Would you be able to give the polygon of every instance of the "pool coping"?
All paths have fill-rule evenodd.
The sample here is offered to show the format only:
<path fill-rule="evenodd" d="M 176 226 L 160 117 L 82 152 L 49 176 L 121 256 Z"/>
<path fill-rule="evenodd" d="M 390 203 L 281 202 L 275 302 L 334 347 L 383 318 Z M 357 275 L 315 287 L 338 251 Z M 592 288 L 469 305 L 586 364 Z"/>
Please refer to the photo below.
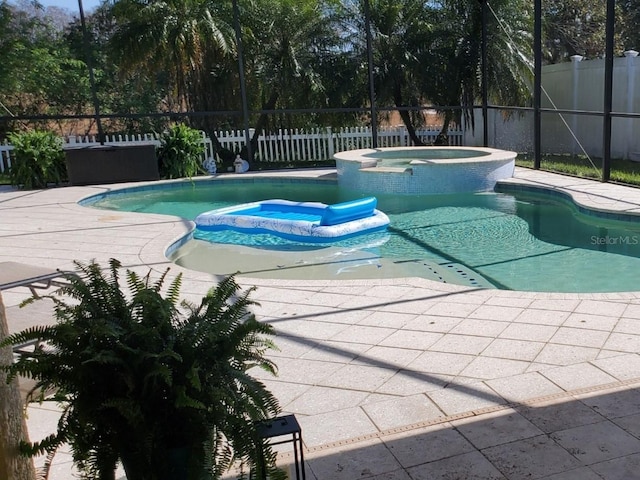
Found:
<path fill-rule="evenodd" d="M 431 165 L 460 163 L 461 160 L 467 163 L 479 163 L 505 161 L 512 161 L 517 156 L 516 152 L 485 147 L 441 146 L 406 147 L 392 147 L 372 148 L 342 151 L 334 154 L 334 159 L 343 161 L 358 162 L 363 165 L 375 162 L 383 158 L 374 155 L 386 152 L 391 152 L 408 151 L 412 152 L 440 150 L 482 152 L 483 155 L 472 156 L 457 158 L 445 158 L 429 159 L 411 158 L 411 164 L 416 166 L 423 165 Z"/>
<path fill-rule="evenodd" d="M 507 193 L 511 191 L 525 191 L 532 192 L 572 201 L 580 212 L 590 216 L 624 220 L 634 220 L 640 218 L 640 190 L 634 187 L 609 183 L 603 183 L 593 180 L 571 177 L 517 167 L 517 173 L 513 178 L 498 181 L 498 189 Z"/>

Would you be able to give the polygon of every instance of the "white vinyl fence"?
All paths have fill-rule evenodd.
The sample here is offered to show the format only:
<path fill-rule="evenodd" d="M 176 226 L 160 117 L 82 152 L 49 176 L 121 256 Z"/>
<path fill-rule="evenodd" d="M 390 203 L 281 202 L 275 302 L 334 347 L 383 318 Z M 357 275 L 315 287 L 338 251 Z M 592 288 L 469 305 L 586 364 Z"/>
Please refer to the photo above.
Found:
<path fill-rule="evenodd" d="M 568 110 L 593 113 L 593 115 L 543 112 L 541 121 L 542 153 L 559 154 L 586 154 L 596 157 L 603 157 L 603 120 L 600 114 L 604 108 L 604 85 L 605 59 L 588 60 L 578 55 L 573 55 L 570 62 L 546 65 L 542 69 L 542 107 L 551 109 Z M 613 58 L 613 111 L 617 113 L 630 114 L 640 113 L 640 56 L 637 51 L 627 50 L 624 56 Z M 506 118 L 501 111 L 490 109 L 488 119 L 489 143 L 499 148 L 523 152 L 533 150 L 534 113 L 523 115 L 517 114 Z M 626 117 L 614 117 L 612 121 L 611 157 L 640 161 L 640 118 Z M 467 137 L 466 145 L 481 144 L 482 120 L 479 108 L 476 112 L 476 139 Z"/>
<path fill-rule="evenodd" d="M 282 130 L 261 135 L 258 140 L 257 149 L 254 155 L 262 161 L 318 161 L 332 159 L 334 152 L 364 148 L 371 148 L 371 129 L 367 127 L 348 127 L 334 131 L 330 128 Z M 405 127 L 384 127 L 378 129 L 378 147 L 409 146 L 412 144 Z M 151 144 L 160 145 L 159 135 L 149 134 L 106 136 L 105 143 L 111 145 Z M 215 134 L 223 148 L 238 152 L 246 145 L 244 131 L 220 131 Z M 65 138 L 63 148 L 71 148 L 83 146 L 95 146 L 100 144 L 95 136 L 70 136 Z M 0 145 L 0 173 L 7 171 L 10 166 L 13 146 L 5 142 Z M 417 131 L 419 138 L 425 143 L 429 144 L 434 142 L 439 132 L 439 127 L 430 127 Z M 464 132 L 460 129 L 448 131 L 450 145 L 459 146 L 463 144 Z M 212 140 L 203 133 L 202 138 L 205 148 L 203 159 L 215 158 Z"/>

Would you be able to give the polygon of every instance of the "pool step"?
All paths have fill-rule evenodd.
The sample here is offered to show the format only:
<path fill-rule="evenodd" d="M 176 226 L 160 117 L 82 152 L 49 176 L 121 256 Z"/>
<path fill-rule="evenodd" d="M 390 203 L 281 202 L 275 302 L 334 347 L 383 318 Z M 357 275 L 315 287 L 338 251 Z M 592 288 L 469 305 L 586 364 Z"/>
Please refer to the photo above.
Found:
<path fill-rule="evenodd" d="M 439 264 L 438 266 L 445 271 L 445 278 L 449 275 L 454 276 L 459 280 L 455 283 L 468 285 L 480 288 L 496 288 L 493 284 L 476 271 L 462 264 L 447 262 L 448 263 Z"/>
<path fill-rule="evenodd" d="M 413 175 L 413 169 L 410 167 L 383 167 L 377 166 L 379 167 L 367 167 L 359 169 L 360 172 L 379 173 L 387 173 L 404 174 Z"/>

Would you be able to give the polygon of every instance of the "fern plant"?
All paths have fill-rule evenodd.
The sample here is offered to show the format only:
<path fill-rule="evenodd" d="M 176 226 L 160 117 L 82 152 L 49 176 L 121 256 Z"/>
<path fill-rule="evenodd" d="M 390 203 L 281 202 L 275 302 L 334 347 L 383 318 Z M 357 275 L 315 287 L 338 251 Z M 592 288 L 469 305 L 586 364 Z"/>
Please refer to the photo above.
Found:
<path fill-rule="evenodd" d="M 14 148 L 9 176 L 12 185 L 27 189 L 46 188 L 50 182 L 58 184 L 67 180 L 67 173 L 64 152 L 62 148 L 63 142 L 60 137 L 49 131 L 34 130 L 22 133 L 10 133 L 8 138 Z"/>
<path fill-rule="evenodd" d="M 162 134 L 160 138 L 160 145 L 157 152 L 160 176 L 169 179 L 177 178 L 192 177 L 205 172 L 201 164 L 204 151 L 203 137 L 201 132 L 186 125 L 182 124 L 178 124 Z"/>
<path fill-rule="evenodd" d="M 248 308 L 256 303 L 248 298 L 252 288 L 242 292 L 232 275 L 223 280 L 206 294 L 199 303 L 179 302 L 181 275 L 176 277 L 163 292 L 167 271 L 154 282 L 129 270 L 125 272 L 126 288 L 121 285 L 121 263 L 112 258 L 105 273 L 97 263 L 76 263 L 78 275 L 67 275 L 68 284 L 46 298 L 53 299 L 56 324 L 31 328 L 9 336 L 2 345 L 38 340 L 42 346 L 31 353 L 22 353 L 14 364 L 1 366 L 11 378 L 22 375 L 35 379 L 36 384 L 31 393 L 39 401 L 58 401 L 64 409 L 56 432 L 39 442 L 22 445 L 23 451 L 31 455 L 47 453 L 50 457 L 63 442 L 70 445 L 75 463 L 84 478 L 114 480 L 117 462 L 122 461 L 128 480 L 187 479 L 219 478 L 237 460 L 261 473 L 260 451 L 266 454 L 268 474 L 277 479 L 284 474 L 275 467 L 275 453 L 258 437 L 255 423 L 278 414 L 278 400 L 248 371 L 255 366 L 275 374 L 275 365 L 264 356 L 272 346 L 272 326 L 258 322 Z"/>

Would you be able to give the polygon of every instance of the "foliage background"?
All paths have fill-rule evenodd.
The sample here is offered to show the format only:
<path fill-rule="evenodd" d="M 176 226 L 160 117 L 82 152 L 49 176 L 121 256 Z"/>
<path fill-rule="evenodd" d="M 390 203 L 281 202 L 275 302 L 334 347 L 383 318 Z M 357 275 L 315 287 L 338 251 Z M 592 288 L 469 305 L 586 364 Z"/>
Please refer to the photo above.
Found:
<path fill-rule="evenodd" d="M 54 7 L 42 8 L 37 2 L 0 0 L 0 140 L 8 131 L 32 128 L 40 122 L 64 135 L 96 132 L 86 64 L 94 67 L 97 93 L 107 133 L 128 133 L 163 130 L 176 119 L 206 131 L 243 128 L 239 67 L 240 54 L 246 79 L 250 125 L 256 136 L 266 129 L 354 125 L 370 122 L 367 59 L 363 0 L 238 0 L 241 45 L 237 41 L 231 0 L 108 0 L 86 15 L 90 41 L 88 56 L 83 43 L 79 17 Z M 480 93 L 481 2 L 474 0 L 369 0 L 375 96 L 381 122 L 395 110 L 410 131 L 427 121 L 421 109 L 433 106 L 440 111 L 444 132 L 451 123 L 460 123 Z M 488 22 L 491 102 L 509 106 L 527 106 L 531 103 L 532 2 L 524 0 L 491 0 Z M 604 55 L 605 3 L 582 0 L 543 0 L 544 58 L 547 63 L 565 62 L 576 53 L 592 59 Z M 627 0 L 617 4 L 616 53 L 639 46 L 637 22 L 640 0 Z M 36 116 L 19 122 L 11 119 L 15 117 Z M 66 116 L 62 118 L 41 120 L 42 116 Z"/>

